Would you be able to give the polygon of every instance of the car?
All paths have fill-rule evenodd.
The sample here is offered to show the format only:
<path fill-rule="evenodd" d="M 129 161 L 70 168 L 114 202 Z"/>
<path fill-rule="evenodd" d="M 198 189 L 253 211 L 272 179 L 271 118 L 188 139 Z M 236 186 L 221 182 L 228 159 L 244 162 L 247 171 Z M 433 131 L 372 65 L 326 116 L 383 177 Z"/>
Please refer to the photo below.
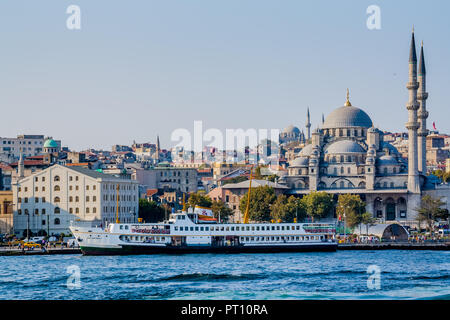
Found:
<path fill-rule="evenodd" d="M 34 242 L 25 242 L 23 245 L 24 248 L 40 248 L 41 246 L 41 245 Z"/>

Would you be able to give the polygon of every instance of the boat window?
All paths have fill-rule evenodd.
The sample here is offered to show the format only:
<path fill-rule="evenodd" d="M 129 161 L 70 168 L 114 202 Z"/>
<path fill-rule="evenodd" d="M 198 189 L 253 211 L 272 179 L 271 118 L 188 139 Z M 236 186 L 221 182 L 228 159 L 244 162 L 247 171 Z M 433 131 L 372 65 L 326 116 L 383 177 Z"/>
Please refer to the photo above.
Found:
<path fill-rule="evenodd" d="M 174 228 L 175 231 L 178 231 L 178 227 L 176 225 Z"/>
<path fill-rule="evenodd" d="M 224 231 L 224 227 L 222 226 L 220 230 L 223 231 Z"/>
<path fill-rule="evenodd" d="M 277 226 L 277 230 L 280 230 L 280 226 Z"/>
<path fill-rule="evenodd" d="M 299 230 L 300 228 L 300 226 L 296 226 L 296 230 Z"/>
<path fill-rule="evenodd" d="M 229 231 L 229 227 L 226 227 L 226 231 Z"/>
<path fill-rule="evenodd" d="M 284 226 L 281 226 L 281 230 L 284 230 L 285 229 Z"/>
<path fill-rule="evenodd" d="M 195 227 L 195 231 L 198 231 L 199 229 L 199 227 Z"/>
<path fill-rule="evenodd" d="M 296 241 L 300 240 L 299 239 L 298 235 L 296 238 Z"/>
<path fill-rule="evenodd" d="M 204 227 L 200 227 L 200 231 L 204 231 Z"/>
<path fill-rule="evenodd" d="M 254 237 L 251 237 L 251 241 L 254 241 Z"/>
<path fill-rule="evenodd" d="M 246 237 L 246 241 L 249 241 L 249 237 Z"/>
<path fill-rule="evenodd" d="M 271 239 L 268 237 L 266 237 L 266 241 L 269 241 Z"/>
<path fill-rule="evenodd" d="M 275 226 L 272 226 L 272 230 L 275 230 Z"/>
<path fill-rule="evenodd" d="M 261 226 L 261 230 L 264 231 L 265 229 L 265 227 L 263 226 Z"/>
<path fill-rule="evenodd" d="M 209 227 L 205 227 L 205 231 L 209 231 Z"/>
<path fill-rule="evenodd" d="M 252 225 L 252 231 L 256 230 L 255 229 L 254 225 L 253 227 Z"/>
<path fill-rule="evenodd" d="M 274 239 L 273 235 L 271 238 L 272 242 Z"/>
<path fill-rule="evenodd" d="M 235 227 L 233 225 L 231 228 L 231 231 L 234 231 Z"/>
<path fill-rule="evenodd" d="M 194 227 L 190 227 L 190 231 L 194 231 Z"/>
<path fill-rule="evenodd" d="M 123 226 L 121 224 L 120 227 L 121 231 L 123 228 Z"/>
<path fill-rule="evenodd" d="M 247 225 L 246 230 L 249 231 L 250 229 L 249 225 L 248 227 Z"/>
<path fill-rule="evenodd" d="M 240 229 L 240 227 L 238 225 L 236 228 L 236 231 L 239 231 Z"/>
<path fill-rule="evenodd" d="M 276 241 L 279 241 L 279 237 L 276 237 Z"/>
<path fill-rule="evenodd" d="M 256 229 L 258 232 L 260 230 L 259 226 L 257 226 Z"/>
<path fill-rule="evenodd" d="M 292 225 L 291 230 L 295 230 L 295 226 L 293 226 Z"/>
<path fill-rule="evenodd" d="M 243 241 L 244 241 L 244 237 L 240 237 L 240 240 Z"/>
<path fill-rule="evenodd" d="M 128 225 L 125 225 L 125 230 L 128 230 Z"/>

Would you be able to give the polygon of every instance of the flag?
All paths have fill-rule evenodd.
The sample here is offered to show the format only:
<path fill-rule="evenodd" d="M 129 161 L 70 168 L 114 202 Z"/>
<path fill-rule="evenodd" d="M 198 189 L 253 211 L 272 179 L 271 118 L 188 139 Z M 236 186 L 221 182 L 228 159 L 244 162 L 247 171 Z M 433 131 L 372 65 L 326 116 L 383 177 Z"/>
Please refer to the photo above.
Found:
<path fill-rule="evenodd" d="M 435 122 L 433 122 L 433 126 L 434 130 L 437 130 L 435 124 Z"/>

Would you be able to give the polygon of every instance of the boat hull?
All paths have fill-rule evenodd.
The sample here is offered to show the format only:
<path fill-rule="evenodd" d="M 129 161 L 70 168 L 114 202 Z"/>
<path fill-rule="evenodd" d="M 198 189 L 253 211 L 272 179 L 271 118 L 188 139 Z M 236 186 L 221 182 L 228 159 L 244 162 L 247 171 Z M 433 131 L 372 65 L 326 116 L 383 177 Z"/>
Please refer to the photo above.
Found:
<path fill-rule="evenodd" d="M 156 246 L 122 245 L 119 247 L 99 247 L 81 246 L 82 255 L 128 255 L 151 254 L 175 254 L 198 253 L 221 253 L 225 254 L 248 253 L 271 253 L 294 252 L 333 252 L 337 250 L 337 244 L 333 242 L 328 243 L 317 243 L 294 245 L 272 245 L 268 246 L 258 245 L 230 246 L 211 246 L 207 245 L 203 246 Z"/>

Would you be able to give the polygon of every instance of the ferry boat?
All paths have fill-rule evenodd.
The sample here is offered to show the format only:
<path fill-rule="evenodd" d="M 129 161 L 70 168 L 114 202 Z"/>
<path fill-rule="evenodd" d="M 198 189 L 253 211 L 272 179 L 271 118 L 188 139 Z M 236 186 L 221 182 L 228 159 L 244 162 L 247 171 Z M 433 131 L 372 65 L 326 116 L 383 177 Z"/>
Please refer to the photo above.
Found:
<path fill-rule="evenodd" d="M 167 221 L 159 223 L 111 223 L 105 229 L 98 227 L 86 227 L 73 225 L 69 228 L 77 240 L 83 255 L 143 254 L 166 253 L 253 253 L 319 251 L 336 251 L 337 247 L 335 240 L 335 225 L 324 223 L 218 223 L 216 219 L 194 211 L 188 212 L 182 211 L 177 213 L 172 213 Z"/>
<path fill-rule="evenodd" d="M 71 225 L 70 230 L 75 237 L 84 255 L 139 254 L 166 253 L 238 253 L 242 252 L 257 253 L 313 251 L 337 251 L 337 245 L 335 241 L 335 225 L 323 223 L 249 223 L 249 210 L 253 166 L 250 171 L 250 181 L 246 208 L 243 223 L 219 223 L 209 208 L 196 207 L 189 212 L 186 208 L 183 196 L 183 211 L 176 213 L 172 213 L 167 221 L 160 223 L 119 223 L 118 209 L 116 212 L 116 223 L 109 224 L 106 229 Z M 118 201 L 116 208 L 120 207 Z"/>

